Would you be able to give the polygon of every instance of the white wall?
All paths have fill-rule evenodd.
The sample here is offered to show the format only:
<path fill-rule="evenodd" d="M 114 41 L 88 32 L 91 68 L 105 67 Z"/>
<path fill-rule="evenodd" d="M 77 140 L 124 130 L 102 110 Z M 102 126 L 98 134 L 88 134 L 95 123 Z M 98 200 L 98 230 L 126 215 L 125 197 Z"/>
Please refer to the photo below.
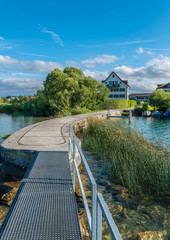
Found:
<path fill-rule="evenodd" d="M 107 85 L 109 85 L 109 82 L 117 82 L 117 84 L 121 85 L 118 87 L 112 87 L 113 89 L 117 88 L 115 89 L 119 89 L 119 90 L 119 91 L 111 91 L 111 88 L 109 88 L 110 90 L 110 95 L 118 95 L 120 96 L 120 94 L 123 95 L 125 95 L 125 97 L 114 97 L 115 96 L 107 98 L 110 99 L 128 99 L 129 91 L 128 86 L 115 75 L 114 74 L 113 72 L 113 74 L 109 76 L 109 77 L 104 83 L 107 88 Z M 125 89 L 124 93 L 123 91 L 120 91 L 120 89 L 120 88 L 124 88 Z M 114 77 L 112 76 L 114 75 Z"/>

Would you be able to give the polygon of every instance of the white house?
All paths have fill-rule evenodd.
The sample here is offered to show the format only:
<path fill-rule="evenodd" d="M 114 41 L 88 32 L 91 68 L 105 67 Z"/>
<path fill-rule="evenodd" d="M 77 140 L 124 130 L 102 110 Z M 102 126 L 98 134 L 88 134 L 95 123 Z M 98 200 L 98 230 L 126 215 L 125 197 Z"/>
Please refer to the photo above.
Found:
<path fill-rule="evenodd" d="M 106 79 L 101 82 L 104 83 L 107 88 L 109 88 L 110 92 L 109 98 L 107 99 L 129 99 L 129 91 L 130 85 L 129 87 L 128 82 L 127 80 L 123 80 L 114 72 L 112 72 Z"/>

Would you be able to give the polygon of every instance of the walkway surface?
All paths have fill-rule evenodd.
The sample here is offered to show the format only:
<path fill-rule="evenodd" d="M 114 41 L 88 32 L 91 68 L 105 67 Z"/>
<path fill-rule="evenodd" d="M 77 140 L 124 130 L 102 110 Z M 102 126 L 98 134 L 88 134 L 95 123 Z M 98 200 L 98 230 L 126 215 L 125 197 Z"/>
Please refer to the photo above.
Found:
<path fill-rule="evenodd" d="M 46 151 L 36 154 L 22 181 L 18 191 L 15 197 L 4 221 L 0 229 L 0 239 L 5 240 L 77 240 L 82 239 L 81 236 L 79 221 L 78 216 L 77 205 L 71 179 L 71 174 L 68 156 L 68 152 L 62 151 Z"/>
<path fill-rule="evenodd" d="M 15 197 L 4 221 L 0 229 L 0 239 L 3 240 L 57 240 L 77 240 L 82 239 L 81 236 L 76 200 L 71 178 L 71 173 L 68 152 L 69 123 L 77 122 L 89 116 L 107 115 L 107 111 L 102 112 L 66 117 L 49 120 L 29 126 L 18 131 L 5 140 L 1 145 L 3 148 L 13 150 L 29 150 L 38 151 L 35 156 L 30 165 Z"/>
<path fill-rule="evenodd" d="M 106 115 L 108 111 L 102 111 L 104 112 L 100 112 L 78 115 L 48 120 L 35 124 L 31 125 L 20 130 L 16 132 L 9 137 L 4 141 L 3 141 L 1 145 L 4 148 L 9 149 L 22 150 L 20 149 L 27 150 L 53 150 L 62 149 L 66 150 L 68 146 L 69 124 L 69 122 L 73 123 L 82 120 L 87 117 L 89 116 L 93 116 Z"/>

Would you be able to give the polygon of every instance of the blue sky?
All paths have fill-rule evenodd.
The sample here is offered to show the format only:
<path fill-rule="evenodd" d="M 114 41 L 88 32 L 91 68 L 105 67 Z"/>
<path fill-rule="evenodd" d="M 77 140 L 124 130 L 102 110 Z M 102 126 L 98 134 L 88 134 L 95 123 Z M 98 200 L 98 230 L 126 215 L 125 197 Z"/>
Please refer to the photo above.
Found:
<path fill-rule="evenodd" d="M 166 0 L 159 1 L 149 0 L 129 0 L 131 1 L 123 0 L 116 1 L 112 0 L 98 1 L 93 0 L 79 1 L 75 0 L 71 1 L 35 0 L 24 1 L 16 0 L 10 0 L 6 1 L 1 1 L 0 16 L 0 96 L 26 94 L 31 95 L 35 94 L 37 89 L 41 88 L 43 80 L 45 80 L 47 73 L 51 71 L 55 68 L 63 69 L 67 66 L 75 66 L 82 69 L 85 75 L 93 77 L 100 81 L 106 78 L 111 71 L 115 71 L 122 79 L 127 79 L 131 88 L 131 92 L 151 92 L 155 89 L 157 84 L 170 82 L 170 1 Z"/>

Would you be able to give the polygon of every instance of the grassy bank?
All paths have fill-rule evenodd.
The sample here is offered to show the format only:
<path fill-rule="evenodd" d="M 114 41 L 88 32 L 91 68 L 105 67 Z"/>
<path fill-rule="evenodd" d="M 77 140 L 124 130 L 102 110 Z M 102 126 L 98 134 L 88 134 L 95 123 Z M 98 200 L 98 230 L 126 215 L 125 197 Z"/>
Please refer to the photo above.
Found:
<path fill-rule="evenodd" d="M 121 184 L 125 187 L 127 187 L 132 194 L 138 194 L 147 193 L 152 194 L 156 196 L 168 196 L 170 193 L 170 154 L 168 150 L 159 145 L 150 143 L 139 133 L 135 130 L 127 126 L 123 126 L 122 124 L 115 121 L 105 120 L 101 120 L 93 118 L 89 120 L 89 124 L 84 134 L 84 146 L 89 149 L 91 149 L 94 153 L 105 161 L 105 165 L 109 175 L 114 182 Z"/>

